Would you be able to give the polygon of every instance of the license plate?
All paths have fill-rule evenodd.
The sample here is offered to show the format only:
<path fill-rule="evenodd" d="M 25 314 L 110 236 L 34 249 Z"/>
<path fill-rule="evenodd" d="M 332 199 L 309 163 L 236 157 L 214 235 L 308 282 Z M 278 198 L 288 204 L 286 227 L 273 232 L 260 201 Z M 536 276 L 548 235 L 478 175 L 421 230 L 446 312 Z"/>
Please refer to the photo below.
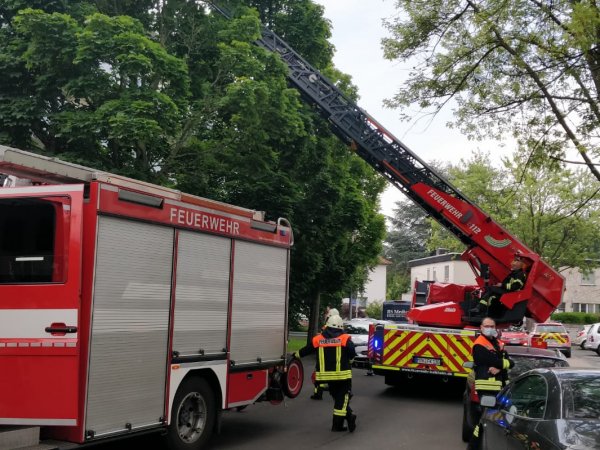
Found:
<path fill-rule="evenodd" d="M 413 359 L 413 363 L 417 364 L 428 365 L 437 366 L 441 366 L 442 364 L 442 359 L 440 358 L 434 358 L 426 357 L 414 356 Z"/>

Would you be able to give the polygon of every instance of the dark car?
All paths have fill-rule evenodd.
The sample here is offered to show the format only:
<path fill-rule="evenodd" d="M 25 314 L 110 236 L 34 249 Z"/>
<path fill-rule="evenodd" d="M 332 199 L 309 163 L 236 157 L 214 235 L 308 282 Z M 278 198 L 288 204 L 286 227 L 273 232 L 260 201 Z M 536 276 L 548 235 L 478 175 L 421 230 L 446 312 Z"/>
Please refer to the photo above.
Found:
<path fill-rule="evenodd" d="M 569 366 L 568 362 L 563 354 L 557 350 L 553 350 L 520 346 L 506 346 L 506 350 L 510 357 L 515 363 L 513 368 L 509 372 L 509 379 L 511 380 L 528 371 L 536 368 L 567 367 Z M 474 427 L 481 413 L 478 395 L 474 388 L 474 374 L 472 371 L 467 380 L 465 392 L 463 395 L 463 413 L 462 436 L 463 441 L 467 442 L 470 438 L 473 432 Z"/>
<path fill-rule="evenodd" d="M 484 397 L 483 404 L 490 407 L 485 409 L 482 418 L 483 427 L 482 448 L 490 450 L 522 449 L 567 450 L 600 449 L 600 370 L 582 369 L 555 369 L 538 369 L 525 373 L 513 381 L 496 397 Z"/>

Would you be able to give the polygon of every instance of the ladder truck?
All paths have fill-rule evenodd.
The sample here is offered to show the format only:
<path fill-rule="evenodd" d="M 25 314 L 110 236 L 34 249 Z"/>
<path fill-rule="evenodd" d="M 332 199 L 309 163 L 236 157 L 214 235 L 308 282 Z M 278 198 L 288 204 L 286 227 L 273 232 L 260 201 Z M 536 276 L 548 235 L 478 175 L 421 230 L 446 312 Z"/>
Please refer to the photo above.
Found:
<path fill-rule="evenodd" d="M 375 373 L 394 381 L 401 372 L 439 375 L 446 377 L 466 377 L 469 371 L 462 365 L 471 359 L 471 350 L 481 318 L 469 314 L 469 310 L 474 306 L 473 291 L 501 282 L 510 272 L 510 264 L 516 254 L 528 262 L 529 268 L 525 285 L 522 290 L 505 294 L 501 298 L 504 313 L 495 319 L 500 328 L 521 323 L 526 316 L 543 323 L 561 303 L 564 289 L 564 278 L 536 254 L 501 226 L 347 96 L 272 31 L 264 27 L 256 45 L 279 56 L 288 67 L 288 80 L 300 93 L 303 100 L 314 106 L 329 123 L 333 133 L 349 146 L 375 170 L 417 204 L 430 216 L 458 238 L 466 247 L 460 258 L 467 262 L 475 276 L 477 286 L 463 286 L 428 283 L 424 300 L 418 303 L 415 298 L 407 316 L 411 324 L 390 324 L 383 326 L 370 326 L 369 355 Z M 232 18 L 231 13 L 214 2 L 208 2 L 213 9 L 228 19 Z"/>

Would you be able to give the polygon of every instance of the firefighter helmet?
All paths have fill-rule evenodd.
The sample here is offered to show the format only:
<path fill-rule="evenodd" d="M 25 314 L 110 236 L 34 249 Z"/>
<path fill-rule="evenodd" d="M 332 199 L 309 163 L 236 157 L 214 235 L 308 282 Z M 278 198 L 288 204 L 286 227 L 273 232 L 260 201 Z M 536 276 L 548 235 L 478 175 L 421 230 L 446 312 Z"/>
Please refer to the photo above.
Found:
<path fill-rule="evenodd" d="M 325 317 L 327 321 L 330 317 L 334 316 L 338 316 L 340 315 L 338 310 L 335 308 L 331 308 L 327 313 Z"/>
<path fill-rule="evenodd" d="M 342 318 L 338 315 L 333 315 L 328 318 L 326 325 L 326 327 L 331 328 L 343 329 L 343 322 Z"/>

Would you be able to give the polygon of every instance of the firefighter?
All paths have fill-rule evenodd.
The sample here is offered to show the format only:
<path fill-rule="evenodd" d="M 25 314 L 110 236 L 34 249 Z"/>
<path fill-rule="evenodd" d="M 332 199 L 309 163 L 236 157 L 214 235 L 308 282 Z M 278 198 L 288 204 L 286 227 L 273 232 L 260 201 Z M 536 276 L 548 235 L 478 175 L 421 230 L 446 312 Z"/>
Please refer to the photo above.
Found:
<path fill-rule="evenodd" d="M 327 384 L 316 382 L 314 371 L 312 379 L 313 377 L 314 388 L 313 393 L 310 397 L 310 399 L 315 400 L 322 400 L 323 396 L 323 391 L 328 388 Z M 335 315 L 339 316 L 339 312 L 336 308 L 332 308 L 328 305 L 325 311 L 325 323 L 322 328 L 322 331 L 325 330 L 327 321 L 330 317 Z"/>
<path fill-rule="evenodd" d="M 339 432 L 348 430 L 352 433 L 356 427 L 356 416 L 352 411 L 349 404 L 351 396 L 351 380 L 352 376 L 351 365 L 356 353 L 350 335 L 343 332 L 343 319 L 338 315 L 333 315 L 328 318 L 325 328 L 321 334 L 315 336 L 312 341 L 312 345 L 308 345 L 296 352 L 296 357 L 302 357 L 317 352 L 315 375 L 316 382 L 320 384 L 326 383 L 329 388 L 329 392 L 334 401 L 332 431 Z M 346 419 L 348 427 L 343 424 Z"/>
<path fill-rule="evenodd" d="M 480 329 L 481 333 L 474 342 L 472 353 L 474 365 L 475 382 L 475 388 L 480 399 L 484 395 L 489 395 L 496 396 L 501 389 L 508 383 L 508 369 L 515 365 L 504 349 L 504 343 L 497 338 L 498 334 L 494 320 L 489 317 L 485 317 L 482 321 Z M 481 410 L 479 410 L 479 417 L 467 449 L 471 450 L 477 450 L 480 448 Z"/>
<path fill-rule="evenodd" d="M 516 254 L 511 264 L 511 271 L 507 277 L 500 283 L 493 286 L 486 287 L 478 305 L 470 310 L 471 313 L 484 316 L 489 310 L 491 315 L 500 316 L 496 313 L 501 309 L 499 299 L 504 293 L 516 291 L 523 289 L 526 281 L 526 272 L 527 264 Z"/>

